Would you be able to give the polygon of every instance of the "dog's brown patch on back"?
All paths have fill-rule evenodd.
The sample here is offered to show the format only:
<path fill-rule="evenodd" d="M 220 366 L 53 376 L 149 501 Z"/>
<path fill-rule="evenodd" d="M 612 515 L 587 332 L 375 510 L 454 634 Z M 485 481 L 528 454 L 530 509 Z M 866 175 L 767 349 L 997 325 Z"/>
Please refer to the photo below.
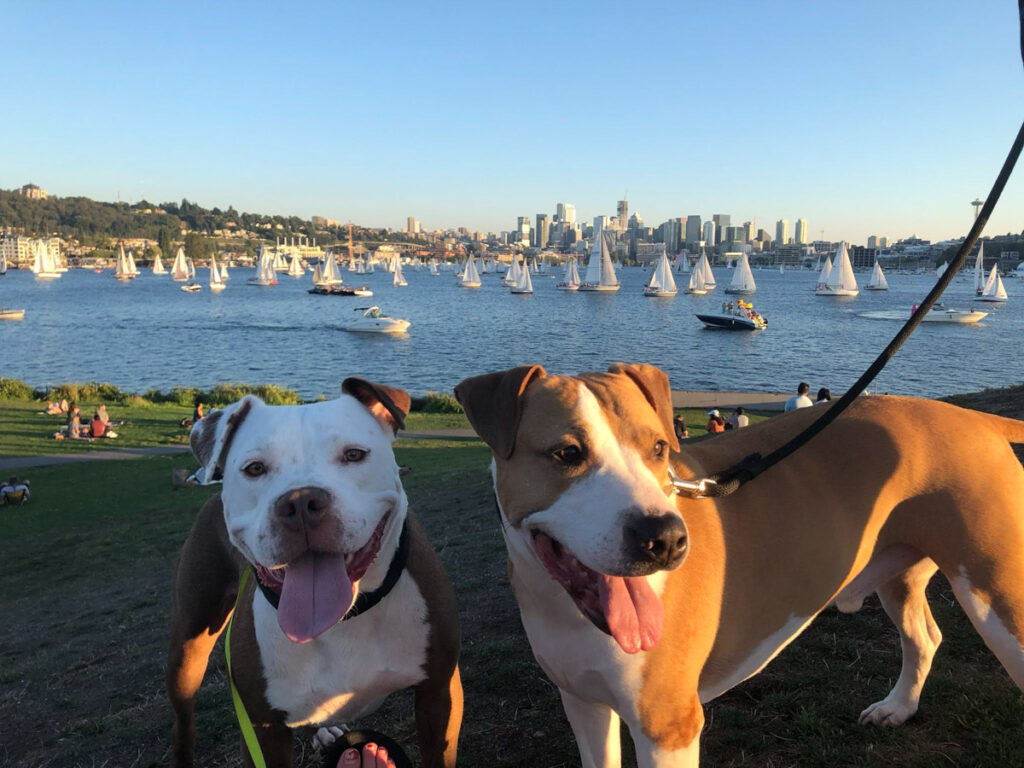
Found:
<path fill-rule="evenodd" d="M 194 425 L 190 433 L 190 447 L 193 454 L 202 466 L 206 466 L 210 461 L 215 446 L 219 422 L 225 413 L 221 410 L 216 410 Z"/>

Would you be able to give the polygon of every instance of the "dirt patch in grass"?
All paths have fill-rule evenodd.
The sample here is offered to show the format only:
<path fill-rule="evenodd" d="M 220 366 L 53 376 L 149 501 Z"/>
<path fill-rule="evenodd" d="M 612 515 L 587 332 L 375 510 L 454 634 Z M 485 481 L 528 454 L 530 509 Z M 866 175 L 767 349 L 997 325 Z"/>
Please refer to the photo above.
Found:
<path fill-rule="evenodd" d="M 185 456 L 36 469 L 31 475 L 35 497 L 29 506 L 0 512 L 0 709 L 0 766 L 166 766 L 171 718 L 163 687 L 170 577 L 177 551 L 209 489 L 170 490 L 170 469 L 192 464 Z M 709 705 L 703 744 L 705 764 L 730 767 L 847 766 L 989 766 L 1017 764 L 1024 749 L 1022 697 L 968 623 L 940 577 L 931 586 L 932 607 L 945 637 L 917 717 L 903 728 L 885 731 L 856 725 L 859 711 L 886 694 L 899 673 L 899 637 L 874 599 L 853 617 L 826 610 L 805 634 L 762 673 Z M 403 443 L 397 459 L 413 469 L 404 479 L 409 496 L 457 587 L 461 609 L 466 708 L 460 765 L 547 768 L 580 764 L 556 691 L 533 660 L 508 583 L 505 557 L 486 469 L 488 453 L 479 443 Z M 199 765 L 239 766 L 237 734 L 219 646 L 197 701 Z M 365 723 L 411 745 L 414 741 L 411 694 L 399 694 Z M 297 766 L 311 768 L 317 760 L 304 741 L 296 746 Z"/>

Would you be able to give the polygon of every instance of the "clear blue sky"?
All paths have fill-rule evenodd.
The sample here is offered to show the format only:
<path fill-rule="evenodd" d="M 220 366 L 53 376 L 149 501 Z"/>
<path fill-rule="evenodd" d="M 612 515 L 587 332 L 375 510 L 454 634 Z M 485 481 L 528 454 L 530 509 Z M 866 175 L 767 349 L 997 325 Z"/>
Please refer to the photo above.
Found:
<path fill-rule="evenodd" d="M 627 189 L 631 207 L 654 226 L 673 215 L 731 213 L 735 224 L 751 218 L 774 234 L 774 220 L 808 218 L 812 235 L 861 242 L 870 234 L 940 238 L 962 235 L 971 223 L 970 199 L 986 194 L 1024 113 L 1024 79 L 1018 47 L 1016 5 L 1012 0 L 844 2 L 722 0 L 714 2 L 659 3 L 217 3 L 8 3 L 0 13 L 5 39 L 4 117 L 0 134 L 0 188 L 34 182 L 56 194 L 157 202 L 185 197 L 208 206 L 333 218 L 398 229 L 411 214 L 429 228 L 512 229 L 516 216 L 553 212 L 557 201 L 573 202 L 581 219 L 614 212 L 615 202 Z M 989 234 L 1024 230 L 1024 174 L 1020 168 L 989 227 Z"/>

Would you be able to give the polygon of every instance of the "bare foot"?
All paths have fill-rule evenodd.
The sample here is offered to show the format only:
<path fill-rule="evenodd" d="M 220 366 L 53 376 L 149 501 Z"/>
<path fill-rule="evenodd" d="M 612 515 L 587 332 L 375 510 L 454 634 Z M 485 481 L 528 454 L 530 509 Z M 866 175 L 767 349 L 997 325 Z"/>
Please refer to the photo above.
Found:
<path fill-rule="evenodd" d="M 357 749 L 348 749 L 341 756 L 337 764 L 337 768 L 395 768 L 395 763 L 389 757 L 386 749 L 373 743 L 367 743 L 362 750 L 362 755 Z"/>

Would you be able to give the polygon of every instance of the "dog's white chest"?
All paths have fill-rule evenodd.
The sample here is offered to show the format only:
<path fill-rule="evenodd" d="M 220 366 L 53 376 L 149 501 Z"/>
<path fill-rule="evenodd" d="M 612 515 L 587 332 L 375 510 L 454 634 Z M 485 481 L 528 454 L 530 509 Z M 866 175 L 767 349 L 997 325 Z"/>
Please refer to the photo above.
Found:
<path fill-rule="evenodd" d="M 375 710 L 390 693 L 415 685 L 423 680 L 429 634 L 426 603 L 415 582 L 406 571 L 389 595 L 366 614 L 343 622 L 308 643 L 296 644 L 287 639 L 278 625 L 276 612 L 259 593 L 254 595 L 254 625 L 267 687 L 266 699 L 273 708 L 286 713 L 286 723 L 291 727 L 330 721 L 341 722 L 354 720 Z"/>

